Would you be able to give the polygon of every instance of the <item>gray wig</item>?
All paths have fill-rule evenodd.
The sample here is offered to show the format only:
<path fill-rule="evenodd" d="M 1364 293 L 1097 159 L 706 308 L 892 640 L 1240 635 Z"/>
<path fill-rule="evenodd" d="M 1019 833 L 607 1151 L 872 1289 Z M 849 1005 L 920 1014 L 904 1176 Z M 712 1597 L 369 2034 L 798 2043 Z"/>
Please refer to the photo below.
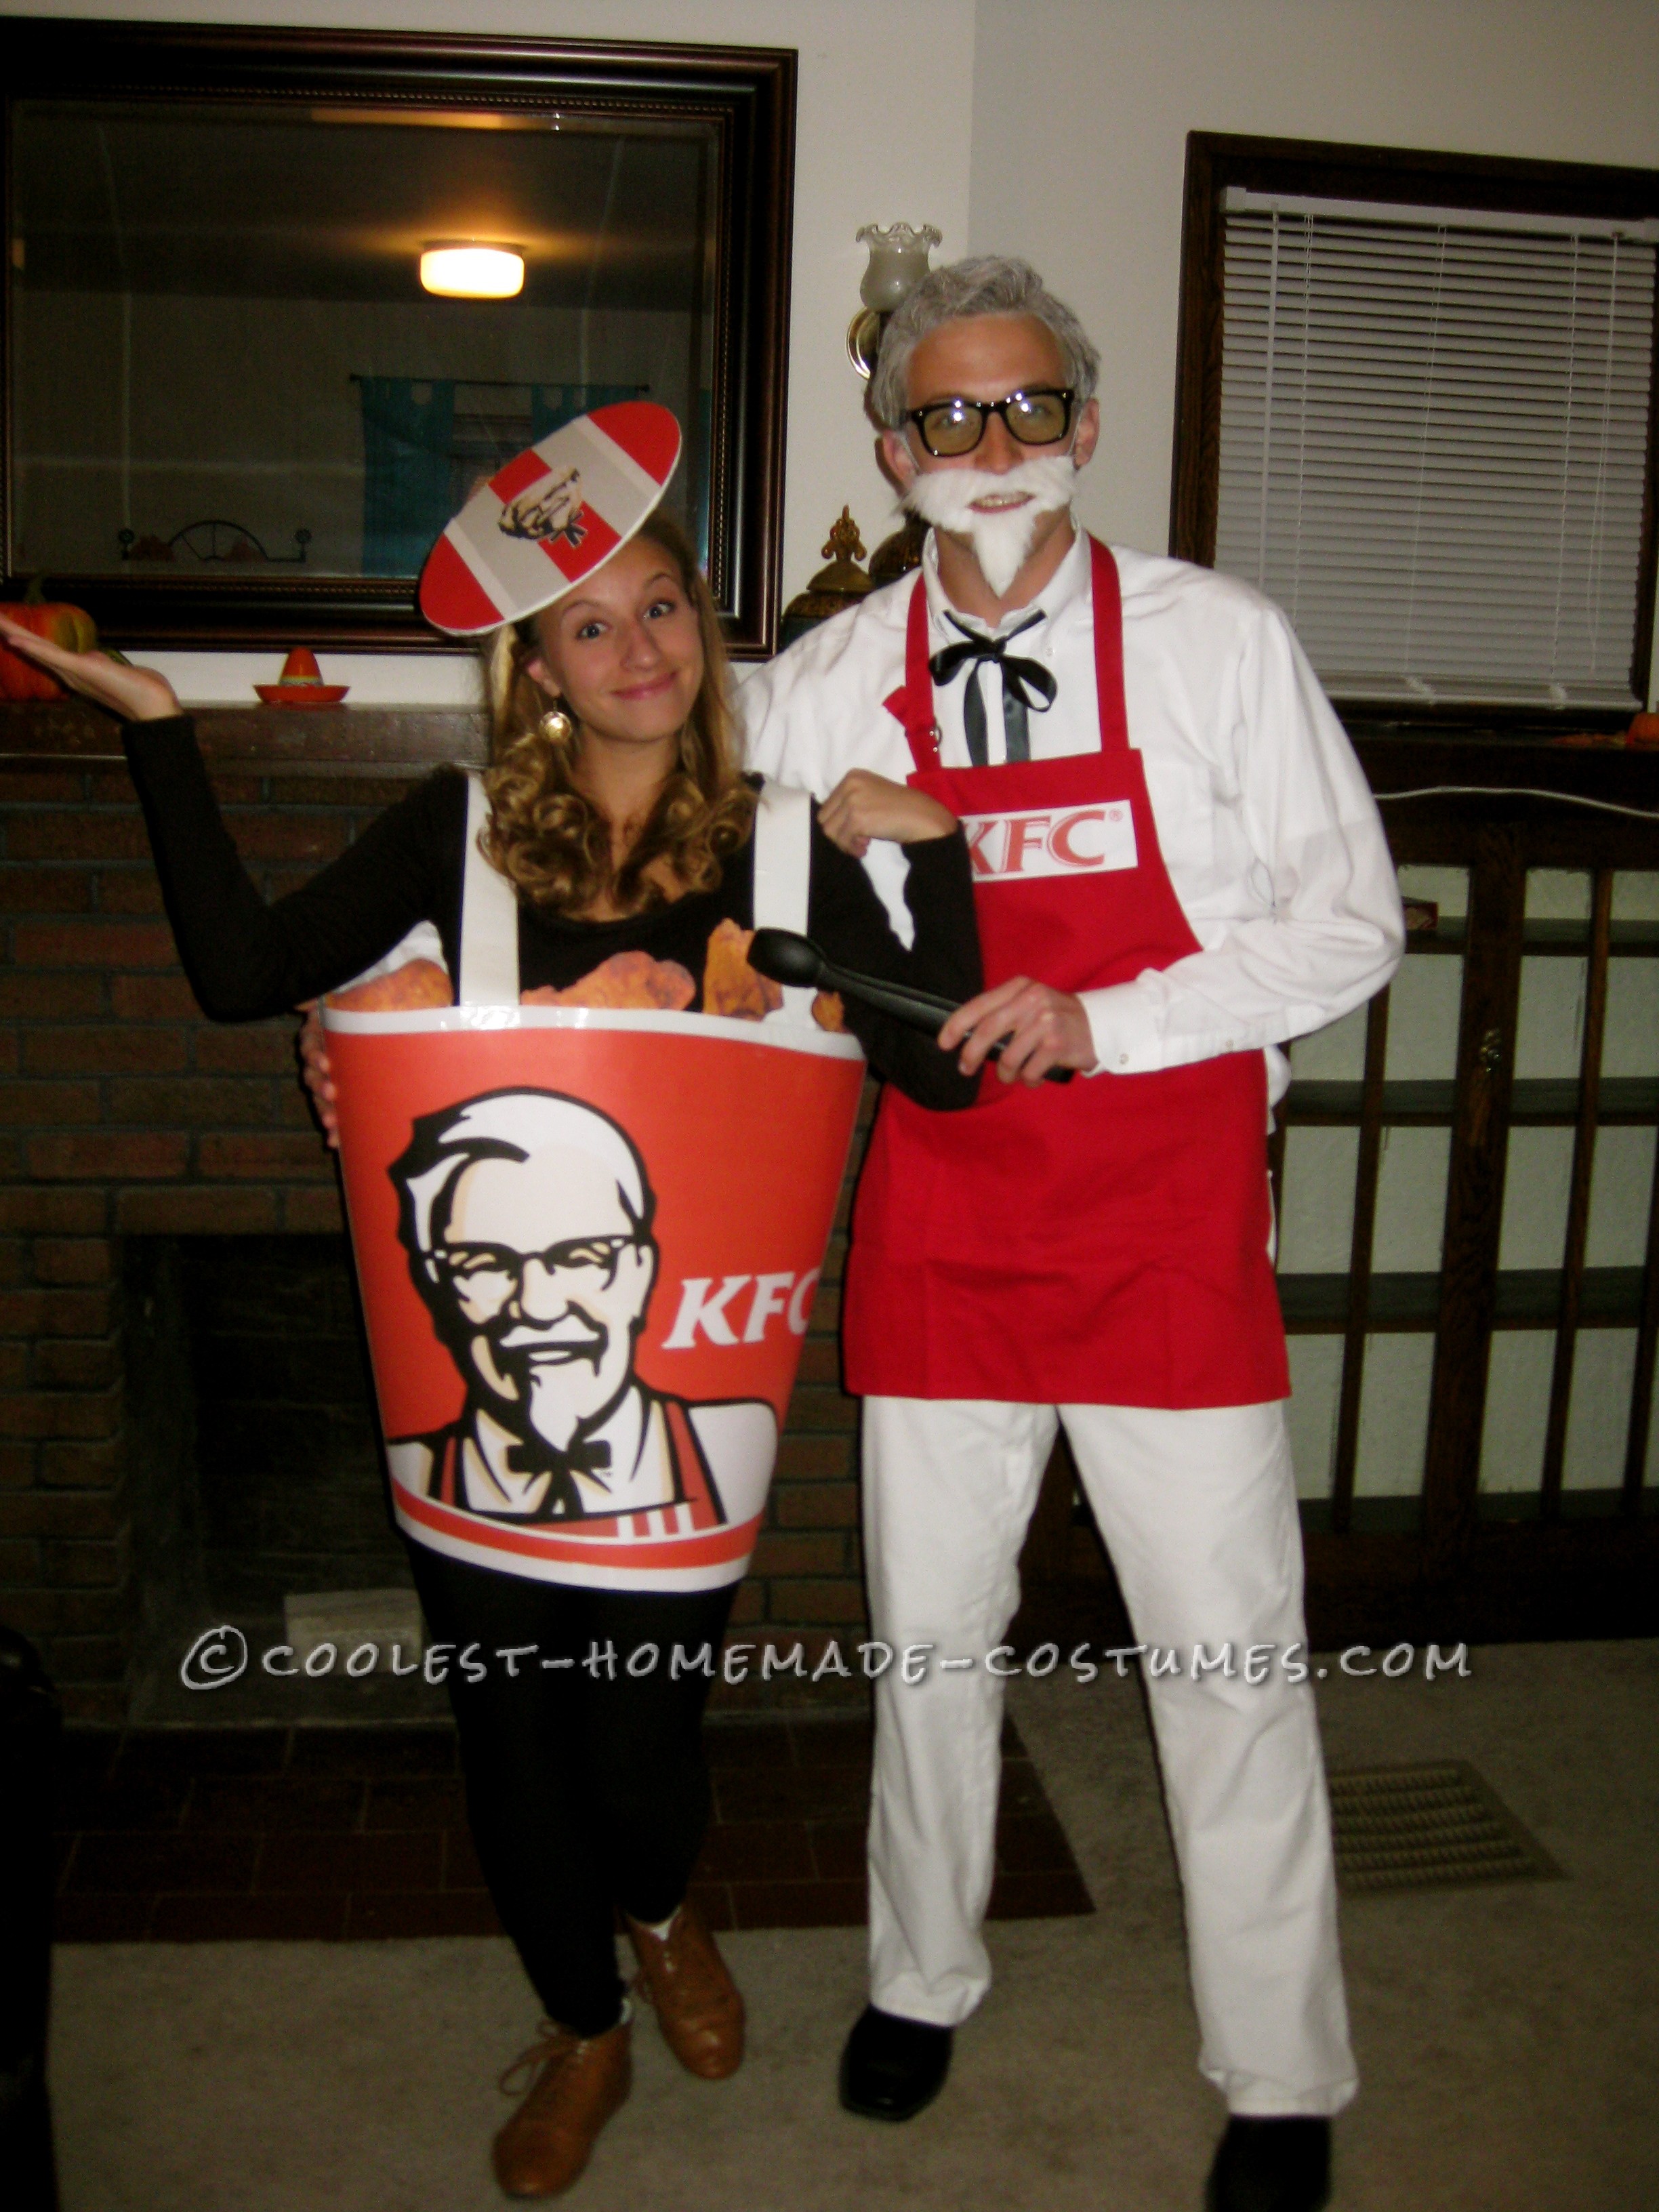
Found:
<path fill-rule="evenodd" d="M 900 429 L 908 407 L 907 378 L 909 361 L 918 344 L 934 330 L 950 322 L 990 315 L 1035 317 L 1050 331 L 1060 349 L 1067 382 L 1075 392 L 1079 408 L 1095 393 L 1100 356 L 1072 310 L 1047 290 L 1038 272 L 1027 261 L 1012 257 L 985 255 L 964 258 L 931 270 L 892 315 L 884 331 L 867 396 L 868 410 L 880 427 Z"/>

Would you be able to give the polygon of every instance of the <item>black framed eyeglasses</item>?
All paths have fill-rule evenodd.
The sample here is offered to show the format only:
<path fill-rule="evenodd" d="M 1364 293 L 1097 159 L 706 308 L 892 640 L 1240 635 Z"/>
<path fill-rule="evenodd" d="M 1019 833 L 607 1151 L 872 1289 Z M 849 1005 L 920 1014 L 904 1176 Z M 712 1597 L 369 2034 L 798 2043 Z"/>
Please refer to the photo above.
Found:
<path fill-rule="evenodd" d="M 622 1253 L 640 1239 L 625 1234 L 569 1240 L 535 1253 L 483 1244 L 465 1244 L 439 1247 L 430 1256 L 452 1279 L 478 1295 L 510 1296 L 521 1284 L 524 1271 L 533 1259 L 548 1273 L 602 1279 L 606 1287 L 613 1281 Z"/>
<path fill-rule="evenodd" d="M 1072 388 L 1039 388 L 1013 392 L 1000 401 L 986 402 L 957 397 L 940 400 L 907 412 L 903 421 L 916 427 L 926 451 L 934 458 L 957 457 L 975 450 L 982 441 L 989 416 L 999 416 L 1010 436 L 1023 446 L 1049 446 L 1065 437 L 1070 428 L 1076 395 Z"/>

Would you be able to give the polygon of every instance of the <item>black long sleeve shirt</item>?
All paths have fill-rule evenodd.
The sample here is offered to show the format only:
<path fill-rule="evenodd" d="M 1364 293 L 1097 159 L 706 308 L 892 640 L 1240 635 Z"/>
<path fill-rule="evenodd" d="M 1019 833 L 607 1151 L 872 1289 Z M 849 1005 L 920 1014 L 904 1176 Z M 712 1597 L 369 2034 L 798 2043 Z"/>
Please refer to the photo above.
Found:
<path fill-rule="evenodd" d="M 246 872 L 222 816 L 187 716 L 127 725 L 124 738 L 183 967 L 208 1018 L 228 1023 L 269 1017 L 342 986 L 375 963 L 422 921 L 437 927 L 451 975 L 457 975 L 467 802 L 466 777 L 456 769 L 441 768 L 374 821 L 345 852 L 298 890 L 268 905 Z M 808 931 L 835 963 L 959 1000 L 982 988 L 969 858 L 962 833 L 906 846 L 915 946 L 901 943 L 864 869 L 827 838 L 813 819 Z M 581 921 L 519 902 L 520 987 L 566 988 L 617 953 L 635 951 L 682 965 L 696 981 L 698 1010 L 708 937 L 723 920 L 753 927 L 753 837 L 725 861 L 717 888 L 623 921 Z M 978 1089 L 931 1038 L 848 998 L 844 1018 L 875 1067 L 922 1104 L 943 1109 L 970 1105 Z"/>

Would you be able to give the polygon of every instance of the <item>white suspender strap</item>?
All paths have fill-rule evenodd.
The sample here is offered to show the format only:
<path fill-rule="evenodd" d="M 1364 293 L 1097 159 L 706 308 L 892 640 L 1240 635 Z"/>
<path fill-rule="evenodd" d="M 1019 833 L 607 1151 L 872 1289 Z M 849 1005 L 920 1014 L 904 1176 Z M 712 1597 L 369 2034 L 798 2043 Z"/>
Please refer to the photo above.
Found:
<path fill-rule="evenodd" d="M 480 775 L 469 770 L 460 936 L 459 1003 L 463 1006 L 518 1006 L 520 999 L 517 897 L 512 885 L 480 850 L 479 838 L 489 818 L 489 805 Z"/>
<path fill-rule="evenodd" d="M 755 927 L 780 928 L 804 935 L 807 933 L 811 870 L 812 804 L 809 792 L 766 781 L 757 804 L 754 831 L 753 916 Z M 768 1019 L 808 1022 L 815 994 L 811 988 L 785 987 L 783 1010 Z"/>

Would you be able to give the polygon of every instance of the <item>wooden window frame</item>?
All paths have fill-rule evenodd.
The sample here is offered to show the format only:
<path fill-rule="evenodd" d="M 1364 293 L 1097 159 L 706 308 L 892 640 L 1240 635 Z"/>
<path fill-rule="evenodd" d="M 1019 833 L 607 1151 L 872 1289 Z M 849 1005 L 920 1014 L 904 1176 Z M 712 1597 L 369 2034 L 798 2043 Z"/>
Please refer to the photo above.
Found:
<path fill-rule="evenodd" d="M 1223 202 L 1228 187 L 1353 201 L 1637 220 L 1659 216 L 1659 171 L 1200 132 L 1188 134 L 1183 209 L 1169 550 L 1172 556 L 1207 567 L 1214 564 L 1218 498 L 1224 303 Z M 1651 380 L 1632 689 L 1647 698 L 1653 645 L 1659 510 L 1659 339 L 1656 335 Z M 1561 726 L 1561 716 L 1531 706 L 1355 702 L 1355 717 L 1367 727 L 1474 725 L 1508 731 Z M 1577 708 L 1564 710 L 1574 728 L 1618 727 L 1626 714 Z"/>

